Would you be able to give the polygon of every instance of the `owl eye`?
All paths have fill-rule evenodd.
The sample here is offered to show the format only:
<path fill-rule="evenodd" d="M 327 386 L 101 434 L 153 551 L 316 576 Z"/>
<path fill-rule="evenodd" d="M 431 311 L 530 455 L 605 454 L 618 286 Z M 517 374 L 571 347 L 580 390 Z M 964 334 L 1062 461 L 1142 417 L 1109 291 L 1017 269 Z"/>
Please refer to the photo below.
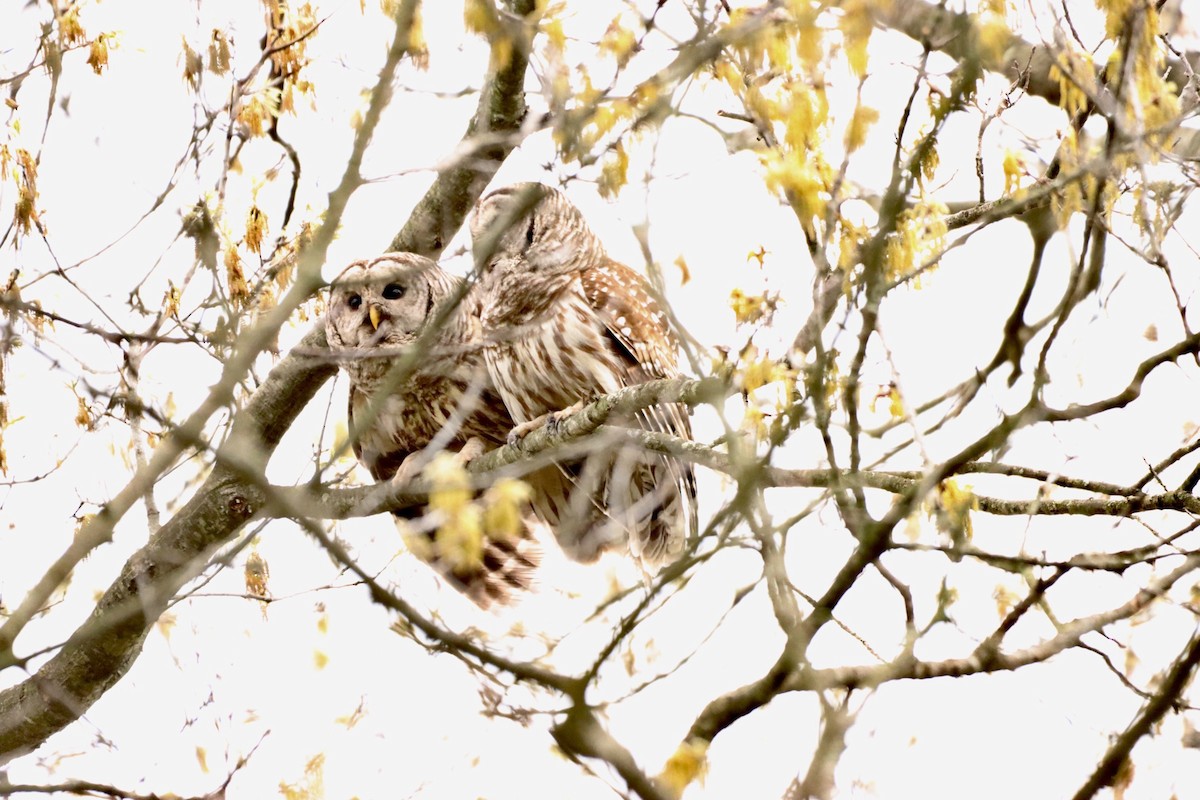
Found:
<path fill-rule="evenodd" d="M 532 246 L 534 242 L 535 232 L 535 220 L 531 215 L 528 228 L 526 232 L 526 246 Z"/>
<path fill-rule="evenodd" d="M 347 303 L 350 309 L 356 310 L 362 305 L 362 297 L 356 293 L 350 295 L 348 298 Z"/>
<path fill-rule="evenodd" d="M 391 300 L 399 299 L 404 296 L 406 290 L 403 285 L 396 283 L 389 283 L 384 289 L 382 295 L 384 299 Z"/>

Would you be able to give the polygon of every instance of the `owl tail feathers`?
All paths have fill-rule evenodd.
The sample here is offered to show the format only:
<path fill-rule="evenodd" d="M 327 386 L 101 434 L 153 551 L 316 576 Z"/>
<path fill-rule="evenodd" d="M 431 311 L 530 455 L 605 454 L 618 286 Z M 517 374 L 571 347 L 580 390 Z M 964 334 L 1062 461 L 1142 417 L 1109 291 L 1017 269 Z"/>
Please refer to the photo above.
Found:
<path fill-rule="evenodd" d="M 432 567 L 447 582 L 482 608 L 513 604 L 532 588 L 534 575 L 541 561 L 542 551 L 533 534 L 533 521 L 525 517 L 518 519 L 515 531 L 501 536 L 487 536 L 481 529 L 468 526 L 444 524 L 433 530 L 414 532 L 409 521 L 397 515 L 397 525 L 413 553 Z"/>

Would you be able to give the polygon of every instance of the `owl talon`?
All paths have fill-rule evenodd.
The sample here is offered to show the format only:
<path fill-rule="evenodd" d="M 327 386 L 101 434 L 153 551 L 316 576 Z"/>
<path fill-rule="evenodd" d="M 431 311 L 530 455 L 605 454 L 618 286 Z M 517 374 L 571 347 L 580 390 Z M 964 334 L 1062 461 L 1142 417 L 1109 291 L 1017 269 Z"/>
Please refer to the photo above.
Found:
<path fill-rule="evenodd" d="M 511 429 L 506 438 L 507 444 L 511 447 L 517 447 L 523 439 L 535 430 L 548 423 L 552 414 L 543 414 L 536 418 L 527 422 L 519 424 Z"/>
<path fill-rule="evenodd" d="M 390 480 L 391 483 L 398 486 L 404 486 L 416 479 L 419 478 L 424 466 L 422 451 L 415 451 L 406 456 Z"/>
<path fill-rule="evenodd" d="M 586 400 L 577 402 L 566 408 L 546 415 L 546 420 L 545 424 L 548 431 L 551 435 L 560 435 L 563 423 L 570 417 L 586 406 L 591 400 Z"/>
<path fill-rule="evenodd" d="M 478 437 L 471 437 L 455 455 L 456 460 L 464 467 L 468 466 L 471 462 L 480 456 L 485 452 L 486 448 L 482 439 Z"/>

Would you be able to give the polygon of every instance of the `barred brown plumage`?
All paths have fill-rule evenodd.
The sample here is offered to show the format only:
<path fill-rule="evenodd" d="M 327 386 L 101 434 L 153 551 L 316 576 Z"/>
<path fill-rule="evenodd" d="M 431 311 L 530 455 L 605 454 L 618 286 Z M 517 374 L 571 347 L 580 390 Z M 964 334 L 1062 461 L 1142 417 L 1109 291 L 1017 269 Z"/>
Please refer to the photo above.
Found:
<path fill-rule="evenodd" d="M 353 443 L 354 453 L 377 481 L 409 478 L 426 448 L 459 453 L 488 449 L 503 443 L 514 423 L 492 385 L 483 361 L 477 298 L 469 292 L 449 314 L 424 353 L 418 355 L 408 375 L 389 374 L 397 362 L 425 331 L 443 305 L 453 299 L 462 282 L 429 259 L 411 253 L 391 253 L 350 264 L 333 283 L 326 323 L 327 341 L 350 379 L 348 418 L 353 429 L 356 419 L 363 425 Z M 455 557 L 437 546 L 413 548 L 415 552 L 479 605 L 508 601 L 515 592 L 527 588 L 539 554 L 526 524 L 512 538 L 486 538 L 478 558 Z M 412 518 L 420 509 L 396 514 L 399 519 Z"/>
<path fill-rule="evenodd" d="M 470 225 L 477 259 L 481 259 L 481 319 L 485 341 L 485 359 L 493 382 L 515 422 L 528 424 L 590 398 L 656 378 L 678 377 L 677 344 L 666 317 L 642 275 L 610 258 L 577 209 L 560 191 L 538 184 L 521 184 L 496 190 L 479 201 Z M 587 559 L 623 542 L 645 564 L 656 565 L 677 554 L 697 529 L 694 468 L 676 459 L 597 441 L 586 460 L 565 465 L 575 483 L 569 497 L 542 497 L 544 515 L 556 526 L 560 544 L 576 558 Z M 676 402 L 646 408 L 621 423 L 691 439 L 688 408 Z"/>

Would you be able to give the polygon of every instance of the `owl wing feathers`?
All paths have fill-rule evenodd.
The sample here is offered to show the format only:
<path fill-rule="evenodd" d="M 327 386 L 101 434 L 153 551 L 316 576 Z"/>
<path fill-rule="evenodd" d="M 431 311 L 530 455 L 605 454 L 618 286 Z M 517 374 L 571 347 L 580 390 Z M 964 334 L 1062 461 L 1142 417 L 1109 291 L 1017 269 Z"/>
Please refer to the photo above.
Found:
<path fill-rule="evenodd" d="M 470 225 L 474 243 L 490 242 L 494 251 L 480 254 L 485 297 L 482 319 L 487 338 L 486 361 L 493 380 L 515 420 L 525 423 L 601 394 L 655 379 L 679 377 L 674 336 L 644 277 L 607 256 L 602 241 L 591 231 L 582 214 L 561 191 L 544 185 L 526 184 L 496 190 L 480 199 Z M 646 564 L 656 564 L 677 553 L 696 529 L 694 468 L 688 463 L 634 446 L 612 447 L 597 437 L 587 458 L 560 464 L 569 481 L 569 497 L 546 496 L 556 502 L 558 540 L 569 554 L 587 560 L 618 542 L 626 542 L 634 556 Z M 679 403 L 664 403 L 640 410 L 617 423 L 690 439 L 688 409 Z M 513 210 L 516 194 L 531 194 L 535 200 L 528 211 Z"/>
<path fill-rule="evenodd" d="M 668 325 L 666 317 L 649 291 L 644 278 L 626 265 L 608 258 L 599 265 L 582 273 L 581 281 L 585 296 L 628 369 L 623 381 L 627 387 L 651 380 L 679 377 L 680 373 L 676 361 L 677 340 Z M 696 535 L 696 486 L 693 466 L 661 454 L 651 461 L 650 486 L 641 487 L 659 499 L 659 506 L 652 511 L 644 541 L 630 540 L 636 554 L 650 561 L 658 561 L 682 548 L 682 538 Z M 651 406 L 637 411 L 637 422 L 644 429 L 691 440 L 691 427 L 687 407 L 679 402 Z M 682 531 L 669 523 L 676 514 L 683 519 Z"/>
<path fill-rule="evenodd" d="M 676 340 L 668 325 L 665 316 L 645 286 L 645 279 L 631 268 L 619 262 L 609 259 L 598 266 L 584 271 L 580 278 L 586 298 L 606 328 L 608 334 L 625 354 L 634 373 L 642 373 L 641 378 L 629 381 L 634 384 L 657 378 L 677 377 L 679 373 L 675 360 Z"/>

